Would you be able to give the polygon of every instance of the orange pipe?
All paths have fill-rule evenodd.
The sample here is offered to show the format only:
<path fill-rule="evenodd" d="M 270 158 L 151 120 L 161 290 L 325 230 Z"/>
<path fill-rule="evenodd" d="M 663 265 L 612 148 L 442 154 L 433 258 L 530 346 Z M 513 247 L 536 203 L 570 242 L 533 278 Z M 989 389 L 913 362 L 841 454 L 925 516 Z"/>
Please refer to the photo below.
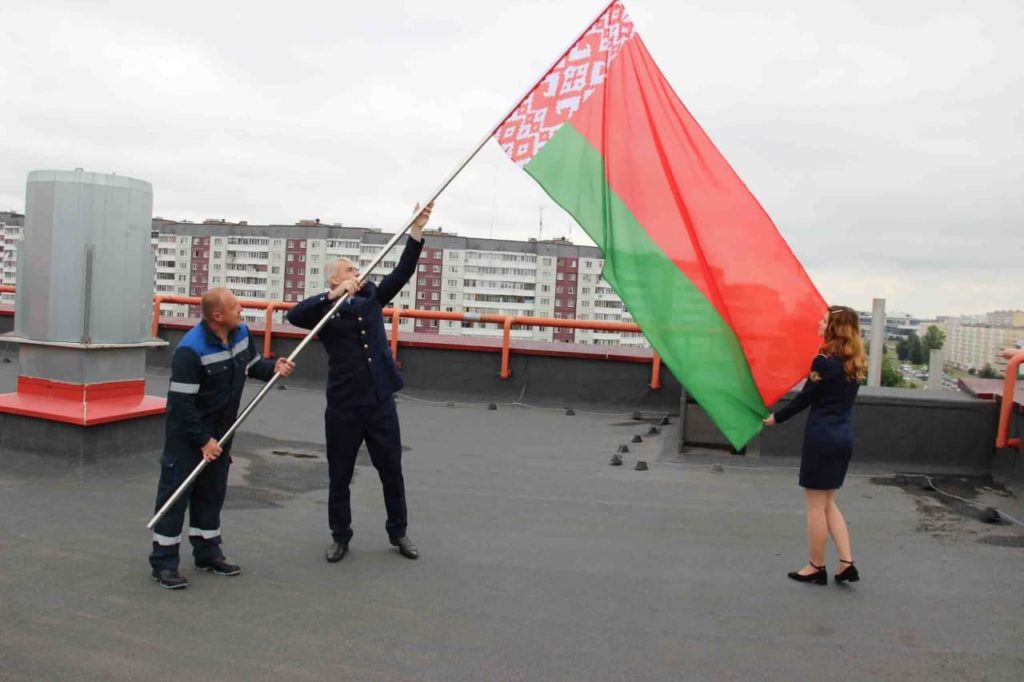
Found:
<path fill-rule="evenodd" d="M 0 285 L 0 293 L 16 293 L 16 289 L 14 286 L 6 285 Z"/>
<path fill-rule="evenodd" d="M 660 390 L 662 386 L 660 378 L 660 371 L 662 362 L 660 355 L 654 350 L 653 356 L 651 382 L 649 387 L 653 390 Z"/>
<path fill-rule="evenodd" d="M 271 348 L 273 332 L 273 313 L 277 310 L 290 310 L 296 304 L 274 301 L 266 301 L 253 300 L 251 301 L 241 301 L 242 308 L 257 308 L 265 305 L 266 311 L 264 337 L 264 346 L 263 357 L 267 358 L 271 357 Z"/>
<path fill-rule="evenodd" d="M 503 325 L 502 355 L 500 377 L 506 379 L 511 376 L 510 365 L 511 325 L 581 329 L 597 331 L 642 332 L 638 325 L 629 323 L 536 317 L 521 317 L 498 314 L 483 314 L 426 310 L 401 310 L 397 308 L 383 308 L 383 314 L 392 317 L 391 349 L 397 363 L 399 327 L 401 318 L 459 321 L 499 324 Z M 296 303 L 255 299 L 240 299 L 241 307 L 248 309 L 264 309 L 266 313 L 266 324 L 264 342 L 264 356 L 268 358 L 271 351 L 273 328 L 272 315 L 277 310 L 290 310 Z M 152 333 L 154 337 L 158 335 L 160 319 L 160 305 L 164 303 L 191 305 L 198 305 L 202 302 L 200 297 L 160 294 L 153 297 L 153 310 Z M 660 374 L 662 361 L 658 353 L 653 353 L 650 389 L 659 390 L 662 386 Z M 0 285 L 0 293 L 15 293 L 15 287 Z M 1010 439 L 1010 445 L 1020 446 L 1020 439 Z M 1010 363 L 1020 364 L 1020 356 Z"/>
<path fill-rule="evenodd" d="M 154 295 L 153 300 L 153 307 L 151 329 L 151 337 L 158 337 L 160 317 L 160 307 L 165 297 L 161 295 Z"/>
<path fill-rule="evenodd" d="M 1000 407 L 1000 415 L 996 443 L 996 448 L 1011 448 L 1022 449 L 1022 443 L 1021 438 L 1008 438 L 1010 418 L 1015 396 L 1018 369 L 1024 360 L 1024 351 L 1013 356 L 1007 364 L 1002 401 Z"/>
<path fill-rule="evenodd" d="M 507 316 L 504 321 L 503 326 L 503 337 L 502 348 L 501 367 L 499 376 L 503 379 L 508 379 L 511 375 L 509 365 L 511 330 L 512 325 L 517 319 L 511 316 Z"/>
<path fill-rule="evenodd" d="M 398 307 L 391 309 L 391 340 L 390 338 L 392 356 L 397 366 L 401 367 L 397 357 L 399 336 L 399 325 L 402 312 Z"/>
<path fill-rule="evenodd" d="M 263 357 L 268 359 L 271 355 L 271 348 L 273 328 L 273 314 L 276 307 L 276 302 L 270 302 L 266 307 L 266 311 L 264 337 L 264 342 Z"/>
<path fill-rule="evenodd" d="M 602 331 L 641 332 L 640 326 L 629 323 L 534 317 L 511 316 L 515 318 L 515 325 L 583 329 Z M 418 319 L 428 319 L 503 324 L 509 316 L 500 314 L 469 314 L 461 312 L 453 312 L 426 310 L 405 310 L 401 312 L 404 317 Z M 384 315 L 389 314 L 390 309 L 384 308 Z"/>

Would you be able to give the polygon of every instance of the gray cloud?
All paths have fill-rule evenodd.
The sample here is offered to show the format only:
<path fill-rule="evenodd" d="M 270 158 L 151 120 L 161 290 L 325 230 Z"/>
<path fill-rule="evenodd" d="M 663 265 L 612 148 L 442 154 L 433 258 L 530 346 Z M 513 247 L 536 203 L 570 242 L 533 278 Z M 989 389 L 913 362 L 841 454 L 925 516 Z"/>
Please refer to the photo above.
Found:
<path fill-rule="evenodd" d="M 404 219 L 412 203 L 438 184 L 598 9 L 590 0 L 503 3 L 435 2 L 335 3 L 183 3 L 160 7 L 128 2 L 42 2 L 0 7 L 0 23 L 7 29 L 4 60 L 0 60 L 0 156 L 0 208 L 22 209 L 25 177 L 31 169 L 84 167 L 145 178 L 156 186 L 155 213 L 180 219 L 219 217 L 289 223 L 303 217 L 391 228 Z M 627 1 L 642 37 L 675 89 L 766 208 L 827 298 L 865 307 L 873 296 L 887 297 L 891 307 L 926 315 L 1024 306 L 1020 234 L 1024 172 L 1024 9 L 1013 0 L 785 1 L 767 4 L 747 0 Z M 542 207 L 545 237 L 566 236 L 586 242 L 581 230 L 491 143 L 450 187 L 436 213 L 439 223 L 461 234 L 515 238 L 537 237 Z"/>

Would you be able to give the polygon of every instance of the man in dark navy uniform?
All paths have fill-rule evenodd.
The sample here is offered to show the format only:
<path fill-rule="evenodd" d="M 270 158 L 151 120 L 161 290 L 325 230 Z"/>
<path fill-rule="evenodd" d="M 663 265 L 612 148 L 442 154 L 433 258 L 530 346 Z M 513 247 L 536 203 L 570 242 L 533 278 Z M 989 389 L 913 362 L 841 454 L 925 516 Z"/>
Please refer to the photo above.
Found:
<path fill-rule="evenodd" d="M 188 580 L 178 573 L 180 539 L 186 508 L 190 508 L 189 538 L 192 545 L 196 568 L 224 576 L 238 575 L 241 567 L 227 562 L 221 548 L 220 514 L 226 494 L 231 442 L 221 448 L 217 442 L 236 420 L 244 383 L 248 375 L 267 381 L 277 372 L 286 377 L 292 372 L 295 364 L 282 357 L 275 362 L 262 358 L 241 318 L 241 306 L 231 290 L 216 287 L 203 296 L 201 303 L 203 319 L 182 338 L 173 355 L 167 406 L 166 433 L 156 505 L 158 511 L 203 458 L 209 462 L 192 487 L 155 525 L 150 559 L 153 579 L 167 589 L 187 588 Z"/>
<path fill-rule="evenodd" d="M 422 231 L 430 216 L 432 203 L 421 212 L 410 229 L 402 255 L 395 269 L 377 285 L 371 282 L 359 283 L 359 269 L 346 259 L 331 262 L 327 269 L 330 291 L 301 301 L 287 315 L 289 322 L 303 328 L 312 329 L 344 294 L 349 296 L 318 334 L 329 357 L 325 427 L 329 475 L 328 518 L 333 541 L 326 553 L 327 562 L 339 562 L 347 552 L 353 532 L 351 528 L 350 484 L 359 447 L 365 441 L 372 462 L 381 480 L 387 513 L 386 529 L 391 543 L 407 558 L 416 560 L 419 551 L 407 536 L 407 511 L 401 461 L 402 451 L 399 423 L 393 394 L 404 386 L 392 356 L 383 322 L 382 310 L 412 277 L 423 246 Z"/>

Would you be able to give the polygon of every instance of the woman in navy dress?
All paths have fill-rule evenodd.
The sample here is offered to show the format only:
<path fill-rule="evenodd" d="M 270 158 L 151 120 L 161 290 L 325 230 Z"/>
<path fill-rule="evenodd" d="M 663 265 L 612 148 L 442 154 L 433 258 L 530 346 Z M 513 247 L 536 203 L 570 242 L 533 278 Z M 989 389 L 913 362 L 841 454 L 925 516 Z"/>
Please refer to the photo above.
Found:
<path fill-rule="evenodd" d="M 843 485 L 852 450 L 852 408 L 860 383 L 865 378 L 867 363 L 860 334 L 858 314 L 845 306 L 830 306 L 819 323 L 819 331 L 824 341 L 817 356 L 813 359 L 809 375 L 800 393 L 787 405 L 764 420 L 766 427 L 782 423 L 809 407 L 800 466 L 799 483 L 805 489 L 810 562 L 799 571 L 790 572 L 787 576 L 797 581 L 825 585 L 828 581 L 825 559 L 827 538 L 831 535 L 839 556 L 840 570 L 834 577 L 836 582 L 859 581 L 859 574 L 853 560 L 848 529 L 844 518 L 835 502 L 835 493 Z"/>

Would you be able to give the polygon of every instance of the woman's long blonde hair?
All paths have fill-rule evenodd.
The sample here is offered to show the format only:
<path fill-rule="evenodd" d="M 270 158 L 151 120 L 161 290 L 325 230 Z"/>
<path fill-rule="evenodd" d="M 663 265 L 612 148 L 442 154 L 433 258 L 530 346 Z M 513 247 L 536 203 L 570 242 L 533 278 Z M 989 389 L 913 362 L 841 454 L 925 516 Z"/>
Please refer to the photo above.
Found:
<path fill-rule="evenodd" d="M 828 318 L 823 337 L 824 341 L 820 349 L 822 353 L 842 359 L 847 380 L 863 381 L 867 372 L 867 360 L 860 332 L 858 314 L 851 308 L 844 306 L 830 306 L 828 310 Z"/>

